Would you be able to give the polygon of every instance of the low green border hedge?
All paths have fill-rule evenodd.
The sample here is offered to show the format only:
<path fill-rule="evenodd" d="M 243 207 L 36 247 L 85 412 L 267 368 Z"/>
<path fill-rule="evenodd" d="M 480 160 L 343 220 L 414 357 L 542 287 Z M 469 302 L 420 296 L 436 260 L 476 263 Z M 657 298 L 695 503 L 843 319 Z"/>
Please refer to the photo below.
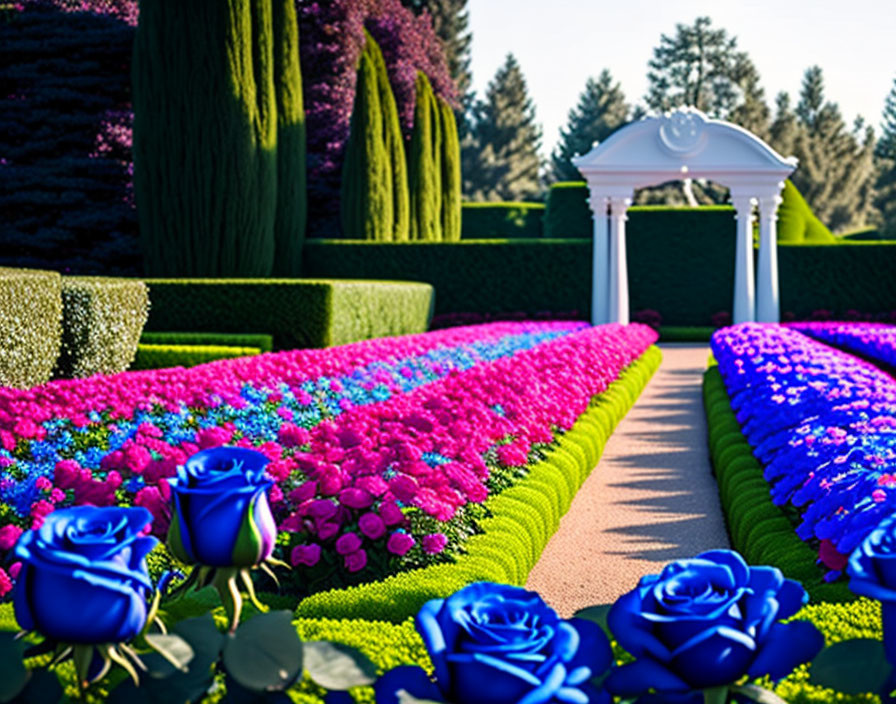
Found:
<path fill-rule="evenodd" d="M 273 340 L 271 335 L 263 334 L 217 333 L 189 332 L 144 332 L 140 339 L 140 344 L 155 345 L 188 345 L 236 347 L 248 347 L 257 348 L 264 352 L 271 352 L 273 348 Z"/>
<path fill-rule="evenodd" d="M 137 348 L 136 356 L 130 368 L 132 370 L 143 370 L 176 367 L 190 367 L 218 360 L 257 355 L 262 352 L 261 348 L 212 345 L 166 345 L 144 344 L 140 343 Z"/>
<path fill-rule="evenodd" d="M 802 582 L 813 602 L 828 601 L 833 602 L 850 601 L 856 598 L 844 582 L 826 583 L 823 579 L 823 569 L 816 564 L 817 552 L 795 533 L 795 525 L 784 510 L 772 502 L 768 485 L 763 475 L 763 468 L 753 455 L 751 447 L 741 432 L 717 366 L 713 361 L 704 374 L 703 389 L 711 459 L 719 488 L 721 502 L 733 549 L 741 552 L 750 564 L 777 566 L 786 576 Z"/>
<path fill-rule="evenodd" d="M 97 374 L 110 374 L 125 371 L 134 359 L 142 330 L 147 318 L 149 301 L 147 287 L 142 281 L 130 279 L 82 276 L 63 276 L 62 280 L 63 332 L 60 353 L 54 375 L 65 378 L 82 378 Z"/>
<path fill-rule="evenodd" d="M 618 422 L 630 408 L 660 363 L 661 353 L 654 345 L 626 368 L 604 393 L 596 397 L 570 430 L 558 438 L 555 447 L 544 460 L 532 466 L 524 479 L 485 502 L 491 516 L 482 521 L 483 533 L 472 536 L 466 544 L 467 552 L 454 563 L 437 565 L 388 577 L 381 581 L 349 588 L 318 593 L 303 600 L 296 609 L 296 616 L 380 620 L 398 623 L 415 614 L 426 600 L 447 596 L 469 583 L 484 580 L 523 585 L 576 492 L 596 464 L 607 440 Z"/>
<path fill-rule="evenodd" d="M 62 317 L 61 276 L 57 272 L 0 267 L 0 386 L 29 387 L 49 380 L 56 362 L 61 342 L 62 328 Z"/>

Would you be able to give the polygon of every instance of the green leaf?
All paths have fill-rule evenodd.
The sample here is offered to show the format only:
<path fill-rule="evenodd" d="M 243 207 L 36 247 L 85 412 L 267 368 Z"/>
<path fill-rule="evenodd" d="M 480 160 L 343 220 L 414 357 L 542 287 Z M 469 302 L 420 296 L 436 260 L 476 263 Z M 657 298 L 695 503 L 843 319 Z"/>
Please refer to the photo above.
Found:
<path fill-rule="evenodd" d="M 410 694 L 403 689 L 396 692 L 398 701 L 399 704 L 444 704 L 446 703 L 427 699 L 420 699 Z"/>
<path fill-rule="evenodd" d="M 56 675 L 52 672 L 42 669 L 31 671 L 31 676 L 26 686 L 19 695 L 19 700 L 24 704 L 54 704 L 60 701 L 63 695 L 63 690 Z"/>
<path fill-rule="evenodd" d="M 611 639 L 614 639 L 608 625 L 607 618 L 609 611 L 613 604 L 604 604 L 584 608 L 574 613 L 573 617 L 588 620 L 598 624 Z"/>
<path fill-rule="evenodd" d="M 364 655 L 353 648 L 341 644 L 324 641 L 303 642 L 304 667 L 313 681 L 327 690 L 346 690 L 352 687 L 370 685 L 376 681 L 376 666 Z"/>
<path fill-rule="evenodd" d="M 180 636 L 176 634 L 157 634 L 153 633 L 145 636 L 147 643 L 160 655 L 173 665 L 176 669 L 186 672 L 187 666 L 194 656 L 194 651 L 190 644 Z"/>
<path fill-rule="evenodd" d="M 241 624 L 234 634 L 226 638 L 223 650 L 223 663 L 228 672 L 241 686 L 254 691 L 274 691 L 286 689 L 301 673 L 303 664 L 303 646 L 292 623 L 292 613 L 288 611 L 275 611 L 260 614 Z"/>
<path fill-rule="evenodd" d="M 730 691 L 735 694 L 739 694 L 748 698 L 760 704 L 788 704 L 786 701 L 770 690 L 751 684 L 737 685 L 731 687 Z"/>
<path fill-rule="evenodd" d="M 845 694 L 876 693 L 883 687 L 891 671 L 891 666 L 887 661 L 882 641 L 874 639 L 865 638 L 842 641 L 822 650 L 810 665 L 810 683 L 815 685 L 833 689 Z"/>
<path fill-rule="evenodd" d="M 180 636 L 191 645 L 195 653 L 217 657 L 222 649 L 224 637 L 215 624 L 213 616 L 208 612 L 200 616 L 179 622 L 172 627 L 172 632 Z"/>
<path fill-rule="evenodd" d="M 206 693 L 213 682 L 213 666 L 217 658 L 197 654 L 190 662 L 186 673 L 176 670 L 166 663 L 173 673 L 169 676 L 164 678 L 151 677 L 143 679 L 139 691 L 145 691 L 149 696 L 152 702 L 160 704 L 168 704 L 172 702 L 190 702 L 199 700 Z M 122 704 L 128 704 L 126 699 L 122 699 Z"/>
<path fill-rule="evenodd" d="M 13 633 L 0 633 L 0 702 L 8 702 L 17 696 L 25 686 L 28 678 L 28 671 L 23 663 L 22 654 L 24 647 L 23 641 L 15 640 Z"/>

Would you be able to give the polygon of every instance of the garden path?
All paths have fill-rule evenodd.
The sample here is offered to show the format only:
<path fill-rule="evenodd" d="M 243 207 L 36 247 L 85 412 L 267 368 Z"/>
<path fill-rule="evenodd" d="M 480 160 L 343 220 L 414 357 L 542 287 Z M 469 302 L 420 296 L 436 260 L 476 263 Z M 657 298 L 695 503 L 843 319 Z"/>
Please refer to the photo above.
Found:
<path fill-rule="evenodd" d="M 701 385 L 710 349 L 706 344 L 660 344 L 663 354 L 662 364 L 607 444 L 601 460 L 577 494 L 556 532 L 529 576 L 527 588 L 537 591 L 564 618 L 585 606 L 609 603 L 635 586 L 642 575 L 659 572 L 664 563 L 675 559 L 691 557 L 704 550 L 729 547 L 715 480 L 711 475 Z"/>

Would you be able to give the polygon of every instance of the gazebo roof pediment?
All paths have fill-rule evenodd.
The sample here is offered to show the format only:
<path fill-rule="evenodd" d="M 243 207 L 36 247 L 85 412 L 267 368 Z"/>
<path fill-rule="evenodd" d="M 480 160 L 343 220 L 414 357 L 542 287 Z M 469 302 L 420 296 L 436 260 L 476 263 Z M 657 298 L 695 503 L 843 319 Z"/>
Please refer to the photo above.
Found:
<path fill-rule="evenodd" d="M 585 177 L 613 174 L 617 178 L 630 174 L 640 182 L 647 173 L 656 178 L 665 175 L 669 180 L 686 177 L 711 177 L 718 175 L 746 177 L 763 175 L 779 180 L 786 178 L 796 167 L 796 159 L 783 157 L 752 133 L 734 124 L 709 118 L 696 108 L 682 108 L 658 117 L 648 117 L 623 127 L 585 154 L 571 160 Z"/>

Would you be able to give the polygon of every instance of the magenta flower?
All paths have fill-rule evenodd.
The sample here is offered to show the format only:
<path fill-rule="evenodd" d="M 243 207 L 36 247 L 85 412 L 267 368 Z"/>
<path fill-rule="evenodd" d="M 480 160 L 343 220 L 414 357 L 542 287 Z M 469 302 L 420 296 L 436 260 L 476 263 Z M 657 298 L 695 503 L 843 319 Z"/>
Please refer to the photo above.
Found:
<path fill-rule="evenodd" d="M 365 513 L 358 520 L 359 528 L 363 535 L 371 540 L 376 540 L 382 537 L 386 532 L 386 526 L 382 518 L 375 513 Z"/>
<path fill-rule="evenodd" d="M 357 534 L 351 533 L 345 533 L 338 538 L 335 544 L 335 549 L 338 554 L 343 555 L 348 555 L 357 551 L 361 548 L 362 542 L 361 538 Z"/>
<path fill-rule="evenodd" d="M 290 561 L 293 566 L 302 565 L 312 567 L 319 562 L 321 555 L 321 545 L 316 544 L 302 544 L 295 546 L 291 552 Z"/>
<path fill-rule="evenodd" d="M 422 540 L 422 547 L 425 553 L 430 554 L 437 554 L 443 551 L 447 544 L 447 537 L 441 533 L 436 533 L 434 534 L 425 535 Z"/>
<path fill-rule="evenodd" d="M 416 542 L 412 536 L 404 532 L 396 532 L 391 534 L 387 542 L 387 550 L 392 553 L 399 556 L 404 556 L 413 546 Z"/>

